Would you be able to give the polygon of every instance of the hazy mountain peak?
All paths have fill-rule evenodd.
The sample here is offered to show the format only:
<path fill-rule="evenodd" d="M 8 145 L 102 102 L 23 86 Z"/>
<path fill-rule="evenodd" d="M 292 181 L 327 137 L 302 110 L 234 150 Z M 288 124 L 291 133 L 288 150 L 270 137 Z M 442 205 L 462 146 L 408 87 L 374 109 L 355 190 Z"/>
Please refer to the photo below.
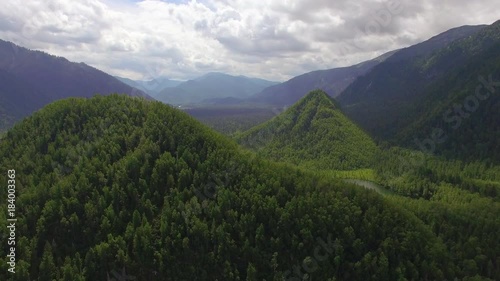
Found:
<path fill-rule="evenodd" d="M 257 93 L 270 86 L 276 84 L 276 82 L 255 78 L 251 78 L 244 76 L 233 76 L 228 74 L 217 72 L 211 72 L 197 78 L 183 82 L 175 87 L 164 89 L 154 97 L 166 103 L 183 105 L 192 104 L 209 103 L 226 98 L 236 98 L 240 99 L 245 98 Z"/>
<path fill-rule="evenodd" d="M 235 76 L 220 72 L 209 72 L 199 77 L 192 79 L 193 80 L 197 80 L 206 78 L 223 77 L 238 77 L 236 76 Z"/>

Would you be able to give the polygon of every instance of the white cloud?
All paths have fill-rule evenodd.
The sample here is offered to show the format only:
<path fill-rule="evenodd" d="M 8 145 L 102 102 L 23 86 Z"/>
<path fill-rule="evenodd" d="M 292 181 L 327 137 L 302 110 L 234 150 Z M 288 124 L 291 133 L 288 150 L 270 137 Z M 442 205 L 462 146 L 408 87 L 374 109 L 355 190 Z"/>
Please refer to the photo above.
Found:
<path fill-rule="evenodd" d="M 452 0 L 435 1 L 427 0 L 416 2 L 408 0 L 351 1 L 311 0 L 279 0 L 261 1 L 229 0 L 179 1 L 175 3 L 164 1 L 81 0 L 77 1 L 55 0 L 11 0 L 4 2 L 0 15 L 0 38 L 34 49 L 38 49 L 76 61 L 82 61 L 112 74 L 147 79 L 162 75 L 174 78 L 187 79 L 211 71 L 218 71 L 277 80 L 284 80 L 307 71 L 350 65 L 376 56 L 384 52 L 421 41 L 450 28 L 467 24 L 491 23 L 498 19 L 500 8 L 493 0 L 476 1 Z"/>

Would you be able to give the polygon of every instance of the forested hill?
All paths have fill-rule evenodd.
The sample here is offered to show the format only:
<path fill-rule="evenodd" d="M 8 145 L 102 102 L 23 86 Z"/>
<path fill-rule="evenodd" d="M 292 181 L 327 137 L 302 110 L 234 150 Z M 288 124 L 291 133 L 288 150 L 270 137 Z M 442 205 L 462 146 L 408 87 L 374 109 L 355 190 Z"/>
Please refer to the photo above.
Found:
<path fill-rule="evenodd" d="M 7 274 L 7 242 L 0 249 L 0 280 L 107 280 L 119 273 L 138 280 L 290 280 L 302 277 L 317 280 L 449 280 L 455 277 L 454 268 L 444 246 L 422 222 L 399 206 L 388 202 L 373 192 L 318 177 L 291 167 L 270 163 L 241 150 L 232 142 L 205 127 L 187 115 L 160 103 L 113 95 L 82 99 L 68 99 L 51 104 L 15 126 L 0 140 L 0 171 L 15 169 L 16 199 L 16 274 Z M 6 212 L 0 212 L 0 228 L 6 229 Z M 7 182 L 6 173 L 1 172 L 0 182 Z M 5 199 L 8 191 L 0 188 L 0 196 Z M 322 98 L 318 92 L 308 98 Z M 7 205 L 4 199 L 0 206 L 4 211 Z M 330 114 L 320 109 L 317 114 Z"/>
<path fill-rule="evenodd" d="M 324 170 L 331 169 L 345 170 L 368 167 L 372 164 L 373 156 L 377 149 L 375 144 L 370 137 L 348 119 L 342 112 L 334 100 L 321 90 L 316 90 L 311 92 L 287 110 L 278 116 L 241 134 L 238 139 L 242 145 L 257 151 L 260 155 L 272 159 L 296 164 L 305 167 Z"/>
<path fill-rule="evenodd" d="M 0 132 L 10 127 L 16 122 L 53 101 L 69 97 L 90 97 L 98 93 L 104 95 L 116 92 L 135 96 L 148 97 L 145 93 L 121 82 L 115 78 L 99 70 L 85 64 L 71 62 L 64 58 L 53 56 L 43 52 L 30 50 L 0 39 Z"/>

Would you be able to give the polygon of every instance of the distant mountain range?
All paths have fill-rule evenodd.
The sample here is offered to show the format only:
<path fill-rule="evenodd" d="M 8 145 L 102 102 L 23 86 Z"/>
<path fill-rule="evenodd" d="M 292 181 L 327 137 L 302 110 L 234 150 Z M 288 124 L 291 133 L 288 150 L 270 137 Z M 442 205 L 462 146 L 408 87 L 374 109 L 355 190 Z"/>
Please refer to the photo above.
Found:
<path fill-rule="evenodd" d="M 274 118 L 243 133 L 238 137 L 238 141 L 244 146 L 254 150 L 266 157 L 275 160 L 291 163 L 316 170 L 344 170 L 366 168 L 372 165 L 377 148 L 371 138 L 344 115 L 334 100 L 321 90 L 314 90 L 284 112 Z"/>
<path fill-rule="evenodd" d="M 474 33 L 485 27 L 484 25 L 481 26 L 467 26 L 456 28 L 441 34 L 427 41 L 405 49 L 391 51 L 376 58 L 352 66 L 315 71 L 300 75 L 285 82 L 265 89 L 261 92 L 249 98 L 250 101 L 259 103 L 270 104 L 281 107 L 290 105 L 296 102 L 307 93 L 315 89 L 321 89 L 331 96 L 336 97 L 338 96 L 359 77 L 361 77 L 368 73 L 378 65 L 386 61 L 397 61 L 407 58 L 421 56 L 432 52 L 445 46 L 451 42 L 458 39 L 463 38 Z"/>
<path fill-rule="evenodd" d="M 440 79 L 450 69 L 465 62 L 459 53 L 449 54 L 447 58 L 442 58 L 438 63 L 428 60 L 433 53 L 448 47 L 451 42 L 470 36 L 486 27 L 484 26 L 464 26 L 447 31 L 419 44 L 398 51 L 385 61 L 373 68 L 373 70 L 358 79 L 339 96 L 338 100 L 344 108 L 347 114 L 375 136 L 385 138 L 391 138 L 405 124 L 409 123 L 414 117 L 408 116 L 408 110 L 411 110 L 414 99 L 419 97 L 423 89 L 431 83 Z"/>
<path fill-rule="evenodd" d="M 17 121 L 53 101 L 67 97 L 89 97 L 97 93 L 106 94 L 114 92 L 149 98 L 147 92 L 160 101 L 175 105 L 262 105 L 272 108 L 283 108 L 295 103 L 312 90 L 319 89 L 336 98 L 344 113 L 377 140 L 414 148 L 418 148 L 432 132 L 432 127 L 445 127 L 451 123 L 455 128 L 460 121 L 461 130 L 448 130 L 449 141 L 441 146 L 443 154 L 465 157 L 490 157 L 500 162 L 500 152 L 496 147 L 499 115 L 497 96 L 492 95 L 479 111 L 461 113 L 459 117 L 454 115 L 454 104 L 462 104 L 480 83 L 478 77 L 490 82 L 499 80 L 498 57 L 500 25 L 498 21 L 492 25 L 464 26 L 452 29 L 416 45 L 387 53 L 377 58 L 353 66 L 309 72 L 281 83 L 242 76 L 233 76 L 221 73 L 210 73 L 188 81 L 179 81 L 161 78 L 150 81 L 136 81 L 124 78 L 116 78 L 83 63 L 73 63 L 63 58 L 52 56 L 42 52 L 29 50 L 0 39 L 0 131 L 10 127 Z M 470 150 L 472 138 L 478 149 Z M 453 113 L 443 116 L 451 108 Z"/>
<path fill-rule="evenodd" d="M 490 94 L 486 103 L 474 97 L 475 89 L 479 87 L 490 89 L 500 81 L 499 57 L 500 47 L 500 21 L 491 25 L 465 26 L 454 28 L 413 46 L 387 53 L 379 58 L 349 67 L 310 72 L 291 79 L 283 83 L 269 87 L 248 99 L 253 102 L 277 106 L 288 106 L 305 95 L 311 90 L 321 89 L 337 99 L 346 115 L 357 123 L 365 130 L 378 140 L 417 149 L 425 148 L 434 152 L 463 159 L 482 159 L 487 158 L 500 163 L 500 147 L 498 143 L 500 127 L 500 102 L 497 95 Z M 443 133 L 439 145 L 431 138 L 442 129 Z M 472 113 L 465 110 L 466 107 L 474 109 Z"/>
<path fill-rule="evenodd" d="M 392 55 L 396 51 L 392 51 L 372 60 L 360 63 L 353 66 L 314 71 L 293 78 L 285 82 L 267 88 L 247 100 L 258 103 L 270 104 L 281 107 L 293 104 L 303 97 L 307 93 L 315 89 L 321 89 L 331 96 L 336 97 L 358 77 L 365 74 L 378 64 Z"/>
<path fill-rule="evenodd" d="M 73 63 L 64 58 L 50 55 L 43 52 L 30 50 L 0 39 L 0 131 L 7 129 L 23 117 L 27 116 L 49 103 L 56 100 L 69 97 L 90 97 L 98 93 L 105 95 L 112 93 L 120 93 L 135 96 L 149 98 L 144 92 L 134 88 L 101 71 L 83 63 Z"/>
<path fill-rule="evenodd" d="M 154 96 L 157 99 L 166 103 L 177 105 L 181 105 L 207 103 L 217 103 L 218 100 L 223 99 L 236 99 L 237 103 L 240 99 L 245 99 L 257 93 L 270 86 L 277 84 L 277 82 L 268 81 L 263 79 L 253 78 L 242 76 L 234 76 L 222 73 L 212 72 L 195 79 L 184 82 L 174 87 L 164 89 Z"/>
<path fill-rule="evenodd" d="M 179 80 L 172 80 L 168 78 L 164 77 L 160 77 L 150 80 L 134 80 L 126 78 L 116 76 L 117 79 L 127 84 L 128 85 L 141 90 L 153 97 L 154 97 L 160 92 L 164 89 L 167 88 L 175 87 L 184 82 Z"/>

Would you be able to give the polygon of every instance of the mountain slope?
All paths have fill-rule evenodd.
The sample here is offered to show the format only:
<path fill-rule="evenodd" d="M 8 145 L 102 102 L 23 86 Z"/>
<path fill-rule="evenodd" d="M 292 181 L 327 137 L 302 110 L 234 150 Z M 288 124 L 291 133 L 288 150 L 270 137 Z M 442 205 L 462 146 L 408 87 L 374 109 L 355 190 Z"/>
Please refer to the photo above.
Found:
<path fill-rule="evenodd" d="M 119 272 L 137 280 L 278 280 L 307 277 L 316 280 L 336 279 L 341 280 L 454 279 L 453 267 L 443 245 L 429 229 L 407 211 L 383 199 L 373 192 L 327 179 L 320 179 L 310 173 L 286 166 L 270 163 L 241 150 L 233 143 L 203 126 L 187 115 L 162 103 L 116 96 L 97 96 L 91 99 L 68 99 L 51 104 L 18 124 L 0 140 L 0 175 L 0 182 L 7 183 L 7 174 L 16 184 L 16 275 L 7 272 L 7 247 L 0 247 L 0 280 L 106 280 Z M 0 212 L 0 227 L 6 230 L 7 212 Z M 7 198 L 7 188 L 2 188 L 0 196 Z M 7 201 L 2 199 L 0 207 L 5 210 Z"/>
<path fill-rule="evenodd" d="M 421 93 L 421 98 L 413 104 L 413 110 L 408 113 L 415 117 L 413 122 L 395 135 L 395 142 L 408 147 L 414 147 L 432 153 L 438 153 L 444 155 L 448 158 L 456 158 L 469 161 L 474 160 L 488 161 L 500 165 L 500 121 L 500 21 L 496 26 L 481 31 L 478 35 L 465 40 L 457 41 L 441 52 L 437 53 L 429 60 L 439 64 L 442 57 L 458 52 L 467 54 L 468 60 L 460 66 L 452 70 L 440 80 L 432 84 Z"/>
<path fill-rule="evenodd" d="M 366 75 L 359 78 L 352 84 L 337 98 L 347 115 L 375 137 L 388 140 L 394 137 L 400 130 L 414 121 L 415 115 L 409 114 L 413 109 L 414 102 L 422 97 L 421 93 L 431 84 L 442 79 L 450 71 L 466 62 L 471 54 L 456 49 L 452 51 L 447 47 L 452 43 L 458 40 L 469 40 L 488 27 L 482 26 L 464 26 L 445 32 L 417 45 L 403 49 L 375 67 Z M 435 56 L 436 52 L 444 56 Z"/>
<path fill-rule="evenodd" d="M 343 115 L 335 101 L 324 92 L 319 89 L 311 92 L 290 108 L 283 113 L 265 123 L 251 129 L 238 137 L 240 143 L 247 147 L 256 150 L 263 155 L 275 160 L 288 162 L 306 167 L 323 170 L 332 169 L 345 170 L 369 167 L 372 163 L 372 159 L 377 149 L 375 143 L 361 130 Z"/>
<path fill-rule="evenodd" d="M 235 76 L 219 73 L 209 73 L 201 77 L 184 82 L 176 87 L 170 88 L 166 88 L 156 95 L 156 98 L 161 101 L 172 104 L 185 104 L 202 103 L 206 100 L 212 100 L 216 98 L 246 98 L 276 83 L 262 79 L 250 78 L 242 76 Z"/>
<path fill-rule="evenodd" d="M 98 93 L 102 94 L 121 93 L 135 96 L 148 97 L 144 93 L 121 82 L 107 74 L 83 63 L 73 63 L 63 58 L 49 55 L 39 51 L 32 51 L 18 46 L 12 43 L 0 40 L 0 116 L 5 117 L 0 120 L 0 130 L 4 130 L 20 119 L 30 114 L 34 111 L 53 101 L 68 97 L 90 97 Z"/>
<path fill-rule="evenodd" d="M 304 96 L 304 94 L 316 89 L 320 89 L 328 93 L 330 96 L 335 97 L 339 94 L 358 77 L 366 73 L 382 61 L 391 56 L 393 52 L 390 52 L 381 56 L 378 58 L 355 65 L 354 66 L 314 71 L 295 77 L 283 83 L 269 87 L 257 94 L 249 98 L 249 101 L 266 104 L 271 104 L 275 106 L 289 106 L 296 102 Z"/>

